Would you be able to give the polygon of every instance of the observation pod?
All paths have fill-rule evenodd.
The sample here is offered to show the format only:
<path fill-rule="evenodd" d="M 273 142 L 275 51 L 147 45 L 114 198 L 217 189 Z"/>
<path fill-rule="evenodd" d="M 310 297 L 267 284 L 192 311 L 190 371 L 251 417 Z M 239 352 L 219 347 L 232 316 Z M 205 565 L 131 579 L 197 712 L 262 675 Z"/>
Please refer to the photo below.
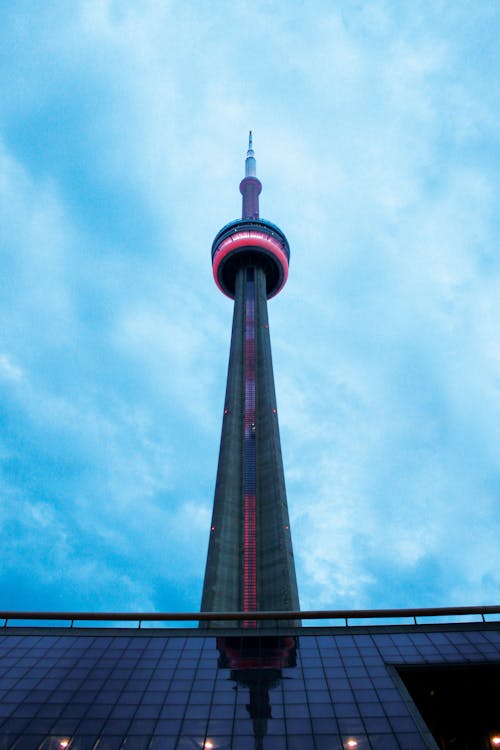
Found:
<path fill-rule="evenodd" d="M 248 219 L 243 218 L 226 224 L 216 236 L 212 248 L 212 262 L 214 279 L 220 290 L 233 300 L 235 295 L 235 286 L 237 271 L 244 266 L 253 265 L 263 268 L 266 278 L 266 289 L 267 299 L 274 297 L 283 287 L 287 280 L 290 254 L 288 242 L 282 231 L 269 221 L 258 218 Z"/>

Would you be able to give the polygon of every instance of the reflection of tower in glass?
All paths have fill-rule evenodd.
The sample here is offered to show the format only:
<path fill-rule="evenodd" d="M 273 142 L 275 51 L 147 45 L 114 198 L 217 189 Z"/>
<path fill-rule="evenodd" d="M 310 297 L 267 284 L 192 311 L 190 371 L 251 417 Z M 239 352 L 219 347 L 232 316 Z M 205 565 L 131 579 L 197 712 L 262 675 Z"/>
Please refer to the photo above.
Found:
<path fill-rule="evenodd" d="M 256 166 L 250 133 L 244 178 L 239 186 L 243 199 L 242 217 L 220 229 L 213 243 L 212 258 L 214 278 L 220 290 L 235 302 L 219 461 L 201 610 L 207 612 L 242 611 L 297 611 L 299 606 L 282 461 L 267 312 L 267 299 L 276 295 L 287 281 L 289 248 L 285 235 L 274 224 L 259 218 L 259 197 L 262 187 L 256 176 Z M 250 619 L 243 623 L 244 627 L 256 627 L 256 621 Z M 238 626 L 234 621 L 226 625 Z"/>
<path fill-rule="evenodd" d="M 218 664 L 219 668 L 231 669 L 231 678 L 236 684 L 249 689 L 249 703 L 245 706 L 252 721 L 255 741 L 255 750 L 264 750 L 264 739 L 267 734 L 268 722 L 272 717 L 272 708 L 268 691 L 279 686 L 282 675 L 282 669 L 296 666 L 296 657 L 297 639 L 291 636 L 263 636 L 261 637 L 218 637 L 217 644 L 220 656 Z"/>

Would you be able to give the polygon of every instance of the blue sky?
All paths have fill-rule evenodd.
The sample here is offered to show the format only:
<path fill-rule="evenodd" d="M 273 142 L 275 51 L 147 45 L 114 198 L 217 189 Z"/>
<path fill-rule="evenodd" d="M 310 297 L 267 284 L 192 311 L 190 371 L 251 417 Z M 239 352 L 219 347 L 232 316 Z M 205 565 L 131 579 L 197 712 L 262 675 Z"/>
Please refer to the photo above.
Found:
<path fill-rule="evenodd" d="M 218 452 L 232 309 L 212 282 L 210 244 L 219 227 L 238 216 L 247 130 L 252 127 L 262 191 L 261 214 L 283 228 L 291 245 L 290 280 L 269 307 L 281 434 L 302 608 L 441 606 L 497 603 L 500 597 L 499 512 L 500 474 L 500 258 L 498 250 L 498 56 L 499 6 L 495 0 L 408 3 L 385 0 L 338 2 L 85 0 L 40 2 L 20 0 L 0 8 L 0 225 L 1 275 L 0 386 L 1 608 L 137 610 L 195 610 L 199 607 Z"/>

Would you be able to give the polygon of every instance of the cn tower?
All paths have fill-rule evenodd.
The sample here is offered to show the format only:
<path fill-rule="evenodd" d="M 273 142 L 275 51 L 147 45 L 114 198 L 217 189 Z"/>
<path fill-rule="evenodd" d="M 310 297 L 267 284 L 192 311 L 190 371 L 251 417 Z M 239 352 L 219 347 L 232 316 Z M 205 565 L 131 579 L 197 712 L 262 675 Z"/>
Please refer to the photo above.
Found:
<path fill-rule="evenodd" d="M 217 477 L 201 608 L 203 612 L 299 611 L 299 605 L 280 442 L 267 309 L 267 300 L 278 294 L 287 280 L 290 254 L 286 237 L 276 225 L 259 217 L 259 198 L 262 186 L 256 175 L 256 163 L 250 130 L 244 177 L 240 184 L 242 199 L 242 217 L 224 226 L 215 237 L 212 248 L 213 275 L 218 288 L 235 303 Z M 249 629 L 257 623 L 250 618 L 242 624 Z"/>

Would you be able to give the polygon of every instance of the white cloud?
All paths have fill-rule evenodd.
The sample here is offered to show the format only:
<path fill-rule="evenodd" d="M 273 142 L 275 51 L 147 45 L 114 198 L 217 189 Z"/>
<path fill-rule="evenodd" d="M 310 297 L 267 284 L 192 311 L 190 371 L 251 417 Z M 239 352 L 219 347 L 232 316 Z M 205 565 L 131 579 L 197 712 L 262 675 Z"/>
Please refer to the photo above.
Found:
<path fill-rule="evenodd" d="M 8 381 L 16 382 L 22 380 L 23 376 L 23 372 L 21 368 L 12 362 L 11 358 L 6 354 L 0 354 L 0 377 Z"/>

